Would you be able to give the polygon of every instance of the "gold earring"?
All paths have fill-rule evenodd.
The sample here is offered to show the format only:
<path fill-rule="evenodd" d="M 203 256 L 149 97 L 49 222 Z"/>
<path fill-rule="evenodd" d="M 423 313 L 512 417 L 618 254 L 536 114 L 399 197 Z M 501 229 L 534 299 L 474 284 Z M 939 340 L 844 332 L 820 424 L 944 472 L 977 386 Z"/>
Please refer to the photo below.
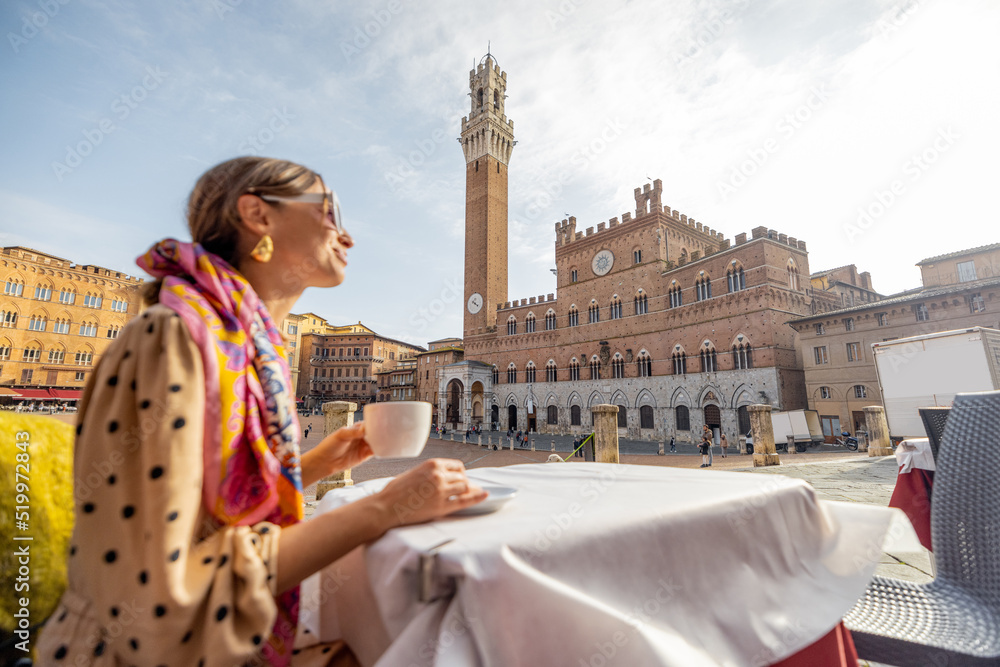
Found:
<path fill-rule="evenodd" d="M 271 260 L 274 248 L 272 239 L 269 235 L 265 234 L 259 241 L 253 249 L 250 254 L 253 259 L 261 263 L 266 263 Z"/>

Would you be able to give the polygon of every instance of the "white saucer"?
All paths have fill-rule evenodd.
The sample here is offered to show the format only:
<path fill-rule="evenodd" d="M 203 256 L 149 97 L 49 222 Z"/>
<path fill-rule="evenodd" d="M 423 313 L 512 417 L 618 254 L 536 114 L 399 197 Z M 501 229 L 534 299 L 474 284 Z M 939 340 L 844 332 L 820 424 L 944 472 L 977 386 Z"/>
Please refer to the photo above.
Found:
<path fill-rule="evenodd" d="M 518 491 L 516 488 L 496 485 L 488 483 L 479 483 L 478 485 L 489 493 L 488 497 L 480 503 L 451 513 L 449 516 L 471 516 L 491 513 L 497 511 L 510 500 L 517 495 Z"/>

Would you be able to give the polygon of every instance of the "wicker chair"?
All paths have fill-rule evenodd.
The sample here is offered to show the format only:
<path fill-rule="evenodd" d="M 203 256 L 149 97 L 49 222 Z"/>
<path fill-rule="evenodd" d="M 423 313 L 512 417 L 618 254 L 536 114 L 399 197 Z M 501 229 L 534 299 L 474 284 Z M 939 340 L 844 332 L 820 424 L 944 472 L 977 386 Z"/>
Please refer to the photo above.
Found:
<path fill-rule="evenodd" d="M 1000 503 L 1000 391 L 957 395 L 948 418 L 938 458 L 931 509 L 931 527 L 937 565 L 937 578 L 924 585 L 876 576 L 859 602 L 843 620 L 852 633 L 860 658 L 903 667 L 920 666 L 1000 665 L 1000 516 L 996 513 Z"/>
<path fill-rule="evenodd" d="M 951 408 L 947 407 L 932 407 L 930 408 L 919 408 L 918 411 L 924 426 L 927 435 L 933 458 L 937 460 L 940 443 L 947 421 Z"/>

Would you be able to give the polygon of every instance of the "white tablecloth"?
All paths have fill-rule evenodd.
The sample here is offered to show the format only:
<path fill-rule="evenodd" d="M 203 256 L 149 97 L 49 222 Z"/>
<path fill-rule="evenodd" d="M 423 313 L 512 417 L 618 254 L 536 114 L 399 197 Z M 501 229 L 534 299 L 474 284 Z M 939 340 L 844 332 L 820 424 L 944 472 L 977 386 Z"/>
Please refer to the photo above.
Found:
<path fill-rule="evenodd" d="M 495 514 L 451 519 L 393 530 L 372 545 L 357 549 L 304 584 L 301 624 L 321 639 L 345 638 L 364 665 L 525 666 L 618 664 L 640 666 L 765 665 L 793 654 L 831 631 L 864 591 L 878 561 L 895 509 L 818 500 L 808 484 L 781 476 L 592 463 L 554 463 L 471 470 L 471 478 L 519 488 L 520 494 Z M 316 512 L 326 511 L 382 488 L 383 479 L 326 494 Z M 441 545 L 430 563 L 434 601 L 418 601 L 420 556 Z"/>
<path fill-rule="evenodd" d="M 902 441 L 896 448 L 895 455 L 900 474 L 909 473 L 913 468 L 917 468 L 932 471 L 937 470 L 928 438 L 915 438 Z"/>

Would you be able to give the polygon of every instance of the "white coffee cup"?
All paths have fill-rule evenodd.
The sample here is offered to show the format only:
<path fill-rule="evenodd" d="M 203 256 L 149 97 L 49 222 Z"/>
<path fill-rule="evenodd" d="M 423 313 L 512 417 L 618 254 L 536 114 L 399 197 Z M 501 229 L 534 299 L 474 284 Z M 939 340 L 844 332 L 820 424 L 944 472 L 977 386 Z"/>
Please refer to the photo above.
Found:
<path fill-rule="evenodd" d="M 387 402 L 367 404 L 364 408 L 365 438 L 375 455 L 382 458 L 415 457 L 420 454 L 429 437 L 432 413 L 432 404 L 421 401 L 391 401 Z"/>

